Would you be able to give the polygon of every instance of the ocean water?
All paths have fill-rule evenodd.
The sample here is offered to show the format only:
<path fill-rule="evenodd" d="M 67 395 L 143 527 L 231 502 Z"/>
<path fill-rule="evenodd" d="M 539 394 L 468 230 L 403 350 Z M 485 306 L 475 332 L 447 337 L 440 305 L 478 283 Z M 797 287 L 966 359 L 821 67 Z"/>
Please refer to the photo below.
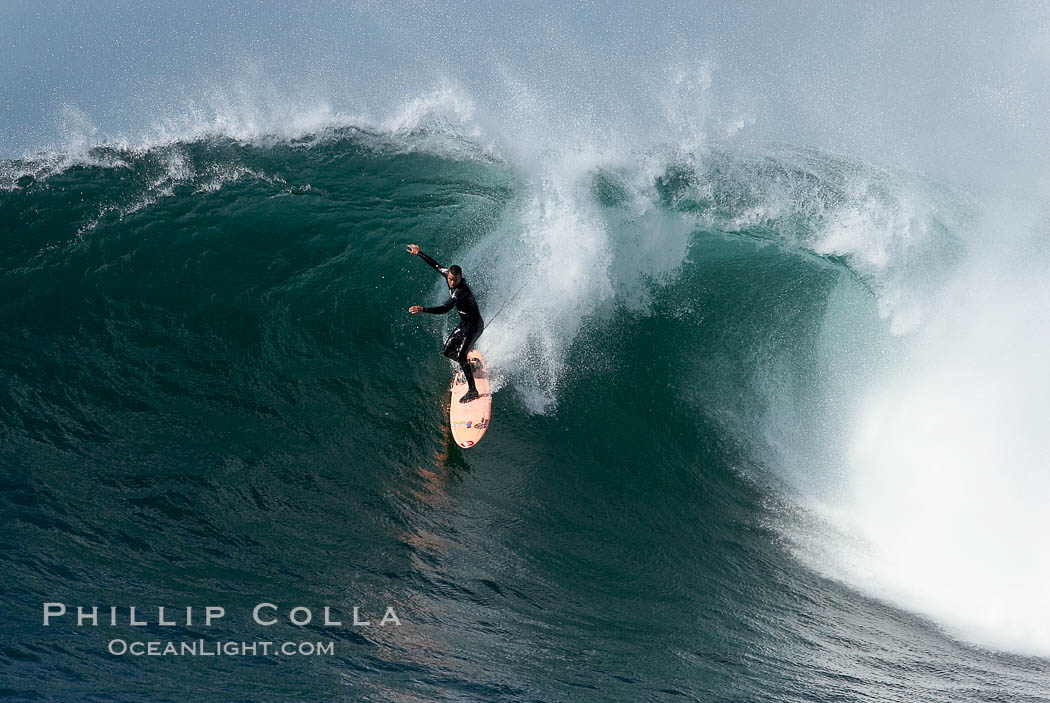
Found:
<path fill-rule="evenodd" d="M 0 699 L 56 701 L 1050 701 L 1049 412 L 1050 229 L 1045 196 L 1045 10 L 1038 6 L 754 5 L 578 8 L 367 3 L 241 8 L 199 1 L 178 16 L 121 2 L 75 9 L 12 4 L 4 8 L 0 183 Z M 479 342 L 493 377 L 493 423 L 479 447 L 458 449 L 446 425 L 451 364 L 439 354 L 455 316 L 408 315 L 408 306 L 444 301 L 443 281 L 404 250 L 407 243 L 465 271 L 488 325 Z"/>
<path fill-rule="evenodd" d="M 984 206 L 959 188 L 814 149 L 780 148 L 746 156 L 715 151 L 555 162 L 540 179 L 445 126 L 423 125 L 379 131 L 339 124 L 293 137 L 247 140 L 215 135 L 141 146 L 103 146 L 4 162 L 0 185 L 3 403 L 3 697 L 14 700 L 444 700 L 1047 701 L 1046 515 L 1045 440 L 1034 433 L 1046 385 L 1043 259 L 1024 258 L 1033 278 L 982 288 L 995 274 L 973 236 Z M 445 426 L 449 364 L 438 352 L 450 320 L 407 315 L 408 305 L 441 300 L 442 281 L 403 250 L 409 241 L 466 271 L 490 323 L 479 344 L 495 373 L 494 422 L 481 446 L 460 451 Z M 328 657 L 152 657 L 110 653 L 114 641 L 332 641 Z M 194 624 L 158 625 L 155 607 L 198 608 Z M 281 621 L 267 629 L 249 618 L 257 603 L 273 603 Z M 101 626 L 76 625 L 75 606 L 101 606 Z M 43 627 L 44 603 L 68 603 L 70 614 Z M 325 605 L 344 615 L 342 628 L 319 625 Z M 286 617 L 300 605 L 316 618 L 301 628 Z M 228 611 L 216 624 L 199 624 L 209 604 Z M 345 623 L 355 605 L 371 627 Z M 377 625 L 389 605 L 401 624 Z M 130 604 L 150 623 L 130 626 Z"/>

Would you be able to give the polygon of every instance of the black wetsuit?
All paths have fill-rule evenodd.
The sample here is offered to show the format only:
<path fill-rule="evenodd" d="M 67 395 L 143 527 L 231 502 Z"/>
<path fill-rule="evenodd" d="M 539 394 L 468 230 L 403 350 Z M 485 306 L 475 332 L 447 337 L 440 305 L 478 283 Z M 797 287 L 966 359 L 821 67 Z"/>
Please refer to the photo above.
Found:
<path fill-rule="evenodd" d="M 449 291 L 449 299 L 440 306 L 423 307 L 423 313 L 443 314 L 455 307 L 460 316 L 460 323 L 450 334 L 445 343 L 443 353 L 446 357 L 458 361 L 465 374 L 469 389 L 477 393 L 472 370 L 467 362 L 467 355 L 484 330 L 484 323 L 476 300 L 464 277 L 460 277 L 459 283 Z M 421 251 L 417 255 L 446 278 L 449 270 Z"/>

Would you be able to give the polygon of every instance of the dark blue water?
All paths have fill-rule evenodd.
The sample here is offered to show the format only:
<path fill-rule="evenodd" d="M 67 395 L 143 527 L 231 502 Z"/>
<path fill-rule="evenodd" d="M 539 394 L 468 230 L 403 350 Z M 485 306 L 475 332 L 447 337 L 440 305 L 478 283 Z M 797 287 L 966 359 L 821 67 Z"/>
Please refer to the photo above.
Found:
<path fill-rule="evenodd" d="M 793 527 L 815 521 L 797 498 L 806 479 L 784 467 L 819 419 L 829 423 L 827 337 L 834 329 L 859 378 L 890 354 L 885 279 L 863 257 L 812 244 L 857 199 L 846 183 L 858 165 L 808 151 L 749 161 L 720 156 L 670 165 L 644 184 L 645 207 L 623 170 L 591 168 L 568 193 L 479 152 L 417 148 L 422 134 L 395 140 L 351 129 L 252 145 L 218 137 L 140 149 L 100 148 L 70 162 L 7 161 L 0 182 L 0 540 L 0 698 L 53 701 L 435 701 L 1033 701 L 1050 699 L 1047 660 L 979 646 L 945 624 L 802 559 Z M 497 378 L 492 427 L 479 447 L 461 451 L 446 430 L 448 363 L 438 353 L 447 321 L 407 315 L 408 305 L 441 301 L 441 281 L 403 249 L 411 241 L 447 264 L 462 262 L 491 324 L 480 341 Z M 322 642 L 331 652 L 302 655 L 141 656 L 111 653 L 115 642 Z M 929 218 L 931 236 L 918 257 L 928 278 L 941 279 L 961 255 L 951 218 Z M 606 234 L 594 252 L 575 237 L 589 224 Z M 75 607 L 100 607 L 100 625 L 76 624 Z M 44 603 L 65 603 L 68 613 L 43 626 Z M 272 603 L 273 626 L 252 621 L 259 603 Z M 893 200 L 893 182 L 866 193 L 881 204 Z M 804 456 L 816 466 L 833 455 L 812 446 Z M 210 627 L 201 620 L 207 605 L 226 610 Z M 295 607 L 310 609 L 309 625 L 290 622 Z M 324 607 L 343 625 L 324 627 Z M 130 605 L 148 625 L 130 626 Z M 160 605 L 176 624 L 157 624 Z M 399 622 L 379 625 L 389 607 Z"/>

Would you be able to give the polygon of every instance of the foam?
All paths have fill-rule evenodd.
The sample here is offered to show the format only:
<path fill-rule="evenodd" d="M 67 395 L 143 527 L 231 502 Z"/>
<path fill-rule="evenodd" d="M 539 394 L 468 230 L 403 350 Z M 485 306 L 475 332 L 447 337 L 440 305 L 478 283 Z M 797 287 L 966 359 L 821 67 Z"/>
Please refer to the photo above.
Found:
<path fill-rule="evenodd" d="M 967 257 L 927 301 L 921 322 L 907 331 L 875 371 L 861 378 L 840 378 L 834 392 L 847 412 L 831 425 L 832 435 L 814 436 L 794 461 L 812 460 L 810 472 L 824 472 L 825 489 L 803 491 L 798 498 L 824 525 L 793 526 L 797 554 L 820 571 L 931 620 L 955 637 L 989 648 L 1041 656 L 1050 656 L 1050 607 L 1045 592 L 1050 562 L 1042 543 L 1050 529 L 1050 478 L 1045 469 L 1050 462 L 1046 399 L 1050 393 L 1050 334 L 1045 323 L 1050 291 L 1048 260 L 1017 244 L 1038 234 L 1039 225 L 988 214 L 981 244 L 971 240 Z M 857 226 L 851 236 L 872 246 L 873 230 Z M 822 465 L 813 449 L 818 445 L 830 446 L 831 464 Z"/>

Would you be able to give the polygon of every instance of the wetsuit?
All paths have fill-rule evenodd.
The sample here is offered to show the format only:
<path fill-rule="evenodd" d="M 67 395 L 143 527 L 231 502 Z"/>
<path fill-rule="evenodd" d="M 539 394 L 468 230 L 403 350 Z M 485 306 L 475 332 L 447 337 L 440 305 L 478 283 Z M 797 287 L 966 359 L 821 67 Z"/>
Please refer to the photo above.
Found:
<path fill-rule="evenodd" d="M 467 355 L 484 330 L 484 323 L 476 300 L 465 279 L 461 275 L 459 284 L 449 290 L 449 299 L 440 306 L 422 307 L 424 313 L 443 314 L 455 307 L 460 316 L 460 322 L 446 340 L 443 351 L 445 356 L 458 362 L 463 370 L 470 391 L 477 392 L 472 370 L 467 361 Z M 421 251 L 417 255 L 446 278 L 449 270 Z"/>

